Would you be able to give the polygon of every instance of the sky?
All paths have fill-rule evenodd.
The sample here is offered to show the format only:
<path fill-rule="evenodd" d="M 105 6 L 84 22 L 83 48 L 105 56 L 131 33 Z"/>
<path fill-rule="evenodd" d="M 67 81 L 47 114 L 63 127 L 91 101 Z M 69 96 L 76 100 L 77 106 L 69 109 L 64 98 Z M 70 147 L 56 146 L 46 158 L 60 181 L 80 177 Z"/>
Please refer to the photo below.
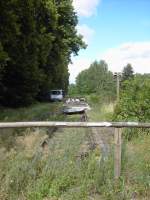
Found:
<path fill-rule="evenodd" d="M 79 22 L 77 26 L 78 33 L 82 35 L 84 40 L 88 46 L 85 50 L 80 50 L 79 55 L 72 58 L 72 64 L 69 65 L 70 79 L 70 83 L 75 83 L 75 79 L 79 72 L 89 67 L 92 62 L 96 60 L 105 60 L 108 65 L 109 70 L 113 72 L 121 72 L 123 68 L 126 64 L 131 63 L 135 73 L 150 73 L 150 0 L 73 0 L 73 5 L 78 16 Z"/>

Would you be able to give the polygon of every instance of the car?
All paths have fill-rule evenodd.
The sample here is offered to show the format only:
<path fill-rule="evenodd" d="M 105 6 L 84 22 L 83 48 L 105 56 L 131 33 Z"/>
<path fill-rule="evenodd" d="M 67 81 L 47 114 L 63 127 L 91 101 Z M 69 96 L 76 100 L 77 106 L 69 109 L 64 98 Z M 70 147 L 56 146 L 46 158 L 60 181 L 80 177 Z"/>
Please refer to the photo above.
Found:
<path fill-rule="evenodd" d="M 64 98 L 64 91 L 61 89 L 57 90 L 51 90 L 50 93 L 50 100 L 53 101 L 62 101 Z"/>

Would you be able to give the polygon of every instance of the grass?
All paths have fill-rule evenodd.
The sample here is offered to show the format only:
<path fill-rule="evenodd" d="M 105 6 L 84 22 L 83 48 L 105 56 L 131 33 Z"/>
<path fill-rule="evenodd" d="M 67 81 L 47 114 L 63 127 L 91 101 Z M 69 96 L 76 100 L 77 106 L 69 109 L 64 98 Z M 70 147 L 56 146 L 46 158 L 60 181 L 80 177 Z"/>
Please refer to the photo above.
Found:
<path fill-rule="evenodd" d="M 60 103 L 38 103 L 29 107 L 22 108 L 16 109 L 4 108 L 0 108 L 0 120 L 1 122 L 16 121 L 28 121 L 45 120 L 53 120 L 58 119 L 58 114 L 54 114 L 60 111 L 59 110 L 61 105 Z"/>
<path fill-rule="evenodd" d="M 127 144 L 127 151 L 126 153 L 127 161 L 125 169 L 123 173 L 124 179 L 126 178 L 127 185 L 126 186 L 130 193 L 134 193 L 138 200 L 139 199 L 149 199 L 150 195 L 150 147 L 150 136 L 148 135 L 143 135 L 141 132 L 141 136 L 137 137 L 139 138 L 134 138 L 129 142 Z"/>
<path fill-rule="evenodd" d="M 48 141 L 48 150 L 44 151 L 40 145 L 43 140 L 49 136 L 45 129 L 26 129 L 23 134 L 16 137 L 16 145 L 7 150 L 4 144 L 1 144 L 0 153 L 0 200 L 80 200 L 127 200 L 133 198 L 134 196 L 139 200 L 148 200 L 150 196 L 150 147 L 150 139 L 149 135 L 142 135 L 141 137 L 135 138 L 124 144 L 122 174 L 118 182 L 115 182 L 113 178 L 113 150 L 104 162 L 100 162 L 101 152 L 96 149 L 88 153 L 88 156 L 82 157 L 82 152 L 87 151 L 86 141 L 89 133 L 89 129 L 79 129 L 72 128 L 68 129 L 58 129 L 52 138 Z M 15 120 L 17 116 L 21 115 L 23 120 L 32 119 L 36 116 L 41 116 L 41 113 L 53 110 L 59 110 L 61 104 L 38 104 L 23 113 L 21 108 L 17 112 L 21 114 L 15 115 L 14 109 L 12 114 L 10 110 L 5 112 L 9 119 Z M 99 121 L 110 120 L 113 112 L 113 104 L 108 104 L 103 106 L 96 104 L 89 113 L 90 121 Z M 80 120 L 78 116 L 67 118 L 67 120 L 72 121 Z M 48 115 L 46 117 L 49 121 L 52 116 Z M 26 113 L 31 113 L 31 116 L 30 116 Z"/>
<path fill-rule="evenodd" d="M 64 116 L 60 114 L 62 104 L 60 103 L 38 103 L 29 107 L 23 108 L 13 109 L 7 108 L 0 108 L 0 122 L 6 122 L 25 121 L 46 121 L 51 120 L 49 121 L 61 120 L 59 121 L 63 120 Z M 24 132 L 24 129 L 0 129 L 0 145 L 5 147 L 9 150 L 12 146 L 14 148 L 16 145 L 16 137 L 22 135 L 26 134 L 26 132 L 29 132 L 33 129 L 26 129 L 28 130 Z M 47 130 L 46 128 L 45 131 Z"/>
<path fill-rule="evenodd" d="M 114 108 L 114 104 L 112 103 L 108 103 L 110 104 L 98 104 L 92 105 L 92 109 L 89 113 L 90 121 L 111 121 L 113 113 Z"/>
<path fill-rule="evenodd" d="M 88 130 L 86 129 L 59 129 L 53 137 L 53 138 L 49 140 L 49 148 L 48 152 L 43 152 L 39 144 L 47 134 L 44 129 L 38 129 L 34 130 L 25 130 L 23 135 L 16 137 L 17 142 L 15 147 L 13 146 L 9 151 L 3 146 L 0 150 L 1 157 L 0 172 L 0 182 L 4 184 L 0 184 L 0 199 L 6 199 L 11 200 L 22 199 L 32 200 L 37 199 L 41 200 L 46 199 L 81 199 L 96 198 L 97 194 L 99 197 L 99 184 L 104 178 L 104 169 L 102 169 L 99 162 L 100 152 L 94 151 L 88 154 L 90 155 L 84 159 L 81 158 L 81 153 L 85 151 L 85 140 L 87 140 Z M 37 108 L 38 112 L 37 113 L 43 112 L 48 105 L 42 105 Z M 77 116 L 66 119 L 72 121 L 79 120 L 79 116 Z M 9 119 L 13 118 L 13 114 L 9 114 Z M 25 115 L 21 118 L 25 120 Z M 22 113 L 19 109 L 18 113 Z M 32 112 L 32 116 L 36 114 Z M 36 111 L 36 106 L 34 108 Z"/>
<path fill-rule="evenodd" d="M 3 160 L 0 167 L 1 171 L 0 175 L 1 183 L 3 183 L 0 188 L 1 199 L 9 199 L 13 200 L 20 199 L 36 200 L 49 199 L 60 199 L 64 200 L 67 199 L 76 200 L 81 199 L 85 200 L 91 197 L 96 196 L 99 192 L 99 184 L 103 181 L 104 177 L 103 175 L 104 171 L 99 164 L 99 155 L 97 155 L 97 152 L 92 152 L 89 157 L 84 159 L 80 159 L 80 151 L 82 151 L 80 148 L 86 137 L 85 129 L 68 129 L 66 130 L 59 130 L 53 138 L 53 139 L 49 144 L 49 151 L 45 155 L 37 145 L 37 149 L 28 155 L 24 149 L 20 152 L 13 150 L 6 155 L 6 152 L 1 153 L 1 157 Z M 110 165 L 107 165 L 107 171 L 110 170 Z"/>

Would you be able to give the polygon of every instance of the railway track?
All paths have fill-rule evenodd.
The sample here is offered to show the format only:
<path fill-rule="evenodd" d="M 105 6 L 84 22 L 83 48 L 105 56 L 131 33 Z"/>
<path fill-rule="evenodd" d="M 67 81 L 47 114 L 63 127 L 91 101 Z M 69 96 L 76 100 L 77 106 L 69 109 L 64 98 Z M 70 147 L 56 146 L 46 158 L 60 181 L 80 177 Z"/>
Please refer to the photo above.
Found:
<path fill-rule="evenodd" d="M 102 154 L 102 158 L 106 159 L 109 154 L 110 150 L 110 146 L 113 136 L 113 128 L 106 129 L 104 128 L 98 129 L 100 128 L 89 128 L 87 129 L 86 130 L 85 140 L 82 145 L 81 143 L 81 149 L 80 147 L 79 153 L 77 157 L 79 157 L 83 158 L 88 156 L 89 152 L 95 149 L 99 149 L 99 152 L 100 150 Z M 77 109 L 72 113 L 68 112 L 68 115 L 67 113 L 63 113 L 61 109 L 59 110 L 57 114 L 64 114 L 63 121 L 68 121 L 70 115 L 79 115 L 79 117 L 77 121 L 88 122 L 89 120 L 88 114 L 86 109 L 82 112 L 78 112 L 78 108 L 81 105 L 78 105 L 78 107 L 74 104 L 74 106 L 72 103 L 72 108 L 73 106 Z M 64 131 L 63 130 L 63 129 L 61 130 L 57 128 L 53 127 L 55 128 L 47 129 L 47 133 L 48 137 L 42 141 L 41 146 L 44 150 L 48 148 L 48 144 L 52 138 L 55 133 L 59 131 L 60 132 Z"/>

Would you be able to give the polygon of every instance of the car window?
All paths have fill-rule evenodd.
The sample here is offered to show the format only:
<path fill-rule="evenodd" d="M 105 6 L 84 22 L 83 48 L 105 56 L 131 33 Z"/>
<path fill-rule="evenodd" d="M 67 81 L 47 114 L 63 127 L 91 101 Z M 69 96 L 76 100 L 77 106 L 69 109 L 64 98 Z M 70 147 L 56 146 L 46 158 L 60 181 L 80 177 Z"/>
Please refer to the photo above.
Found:
<path fill-rule="evenodd" d="M 52 91 L 51 94 L 54 95 L 60 95 L 61 93 L 61 91 Z"/>

